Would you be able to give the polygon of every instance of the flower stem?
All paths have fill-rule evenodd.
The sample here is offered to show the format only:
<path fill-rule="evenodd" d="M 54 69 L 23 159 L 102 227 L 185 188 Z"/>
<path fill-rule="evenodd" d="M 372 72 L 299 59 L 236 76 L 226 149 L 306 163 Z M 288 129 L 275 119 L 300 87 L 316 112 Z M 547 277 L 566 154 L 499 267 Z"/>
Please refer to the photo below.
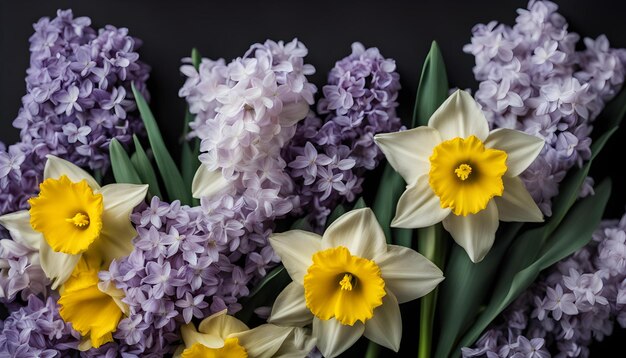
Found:
<path fill-rule="evenodd" d="M 379 345 L 371 341 L 370 341 L 368 345 L 367 352 L 366 350 L 365 358 L 376 358 L 378 357 L 379 349 L 380 348 Z"/>
<path fill-rule="evenodd" d="M 418 358 L 431 358 L 433 329 L 437 296 L 437 288 L 436 288 L 421 299 L 418 356 Z M 442 230 L 440 224 L 418 230 L 418 251 L 442 270 L 444 265 L 446 249 L 446 243 L 441 237 Z"/>

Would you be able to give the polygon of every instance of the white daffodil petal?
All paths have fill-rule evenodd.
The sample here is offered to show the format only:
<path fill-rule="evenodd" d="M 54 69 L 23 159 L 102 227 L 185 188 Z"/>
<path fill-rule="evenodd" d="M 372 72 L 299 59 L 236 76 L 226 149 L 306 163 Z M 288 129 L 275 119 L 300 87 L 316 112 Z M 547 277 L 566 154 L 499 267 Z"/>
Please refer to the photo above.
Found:
<path fill-rule="evenodd" d="M 313 315 L 307 307 L 306 304 L 304 288 L 301 283 L 291 282 L 278 296 L 275 300 L 268 322 L 271 323 L 289 326 L 299 326 L 301 327 L 310 324 L 313 318 Z"/>
<path fill-rule="evenodd" d="M 97 252 L 100 257 L 107 263 L 114 259 L 120 258 L 129 255 L 133 249 L 132 240 L 137 234 L 135 229 L 130 220 L 130 215 L 133 209 L 143 201 L 147 193 L 148 185 L 122 184 L 111 184 L 103 187 L 96 192 L 103 195 L 103 200 L 104 210 L 102 216 L 103 225 L 99 238 L 89 247 L 88 252 Z"/>
<path fill-rule="evenodd" d="M 294 328 L 291 334 L 276 353 L 275 358 L 301 358 L 307 355 L 315 347 L 316 341 L 315 339 L 311 337 L 310 330 L 304 328 L 294 327 Z"/>
<path fill-rule="evenodd" d="M 224 178 L 220 169 L 210 171 L 204 164 L 199 167 L 194 176 L 192 183 L 192 196 L 198 199 L 202 197 L 209 197 L 223 192 L 230 186 L 230 182 Z"/>
<path fill-rule="evenodd" d="M 373 317 L 366 322 L 365 327 L 364 336 L 370 340 L 376 343 L 392 350 L 398 352 L 402 335 L 402 321 L 398 302 L 394 294 L 387 290 L 387 294 L 383 298 L 382 305 L 374 309 Z"/>
<path fill-rule="evenodd" d="M 239 340 L 239 344 L 245 348 L 249 357 L 269 358 L 274 357 L 275 353 L 278 351 L 285 340 L 290 335 L 294 328 L 295 327 L 288 327 L 278 326 L 271 324 L 263 324 L 253 329 L 231 335 L 231 337 L 237 337 Z"/>
<path fill-rule="evenodd" d="M 189 323 L 184 325 L 180 329 L 181 335 L 184 343 L 186 347 L 191 347 L 194 343 L 199 343 L 209 348 L 220 348 L 224 346 L 224 339 L 218 336 L 210 334 L 202 333 L 198 332 L 193 324 Z"/>
<path fill-rule="evenodd" d="M 489 128 L 487 120 L 476 102 L 469 93 L 461 90 L 457 90 L 435 111 L 429 120 L 428 126 L 437 129 L 441 136 L 442 140 L 449 140 L 457 137 L 466 138 L 473 135 L 483 141 L 489 136 Z"/>
<path fill-rule="evenodd" d="M 499 220 L 507 222 L 511 221 L 520 222 L 543 222 L 543 215 L 521 180 L 517 177 L 503 177 L 504 191 L 502 196 L 494 198 L 498 209 Z"/>
<path fill-rule="evenodd" d="M 391 227 L 408 228 L 420 228 L 430 226 L 440 222 L 450 214 L 450 208 L 441 208 L 441 199 L 435 195 L 429 184 L 429 180 L 428 175 L 423 175 L 412 185 L 408 186 L 398 201 L 395 216 L 391 223 Z"/>
<path fill-rule="evenodd" d="M 343 246 L 349 250 L 351 254 L 365 258 L 373 258 L 386 252 L 387 248 L 385 236 L 373 212 L 368 208 L 363 208 L 346 213 L 333 222 L 324 233 L 321 244 L 323 249 L 334 248 L 334 247 Z"/>
<path fill-rule="evenodd" d="M 404 179 L 410 186 L 421 176 L 428 173 L 430 169 L 430 161 L 429 159 L 433 152 L 433 148 L 441 142 L 441 138 L 437 130 L 430 127 L 423 126 L 414 129 L 398 132 L 378 134 L 374 137 L 375 141 L 385 155 L 386 158 L 391 165 Z"/>
<path fill-rule="evenodd" d="M 313 324 L 313 335 L 317 340 L 317 346 L 322 353 L 327 358 L 332 358 L 338 356 L 349 348 L 363 335 L 365 328 L 363 324 L 358 320 L 353 326 L 343 325 L 335 319 L 323 320 L 314 317 Z"/>
<path fill-rule="evenodd" d="M 294 125 L 299 121 L 305 118 L 309 111 L 309 104 L 303 100 L 298 102 L 294 102 L 284 105 L 279 117 L 280 124 L 284 126 L 290 126 Z"/>
<path fill-rule="evenodd" d="M 228 338 L 229 335 L 245 331 L 249 329 L 243 322 L 232 316 L 227 315 L 227 310 L 223 310 L 206 318 L 199 324 L 198 331 L 202 333 L 212 335 L 224 339 Z"/>
<path fill-rule="evenodd" d="M 79 182 L 86 179 L 88 185 L 94 190 L 100 189 L 100 186 L 92 176 L 84 170 L 70 162 L 52 155 L 46 155 L 47 159 L 44 170 L 44 179 L 52 178 L 57 179 L 64 175 L 65 175 L 73 182 Z"/>
<path fill-rule="evenodd" d="M 464 248 L 471 260 L 475 263 L 482 261 L 492 247 L 495 238 L 495 234 L 499 224 L 497 205 L 491 200 L 485 209 L 476 214 L 472 214 L 465 216 L 449 215 L 443 222 L 443 226 L 451 235 L 458 245 Z"/>
<path fill-rule="evenodd" d="M 434 264 L 422 255 L 411 249 L 404 247 L 393 245 L 388 245 L 388 250 L 386 254 L 378 257 L 375 261 L 380 268 L 385 284 L 386 289 L 394 293 L 399 303 L 404 303 L 422 297 L 430 292 L 444 279 L 442 271 Z"/>
<path fill-rule="evenodd" d="M 33 230 L 30 221 L 30 215 L 28 209 L 0 216 L 0 224 L 8 230 L 14 241 L 30 247 L 34 250 L 39 250 L 41 240 L 43 240 L 43 235 L 39 232 Z"/>
<path fill-rule="evenodd" d="M 539 154 L 544 146 L 544 140 L 540 138 L 515 130 L 501 128 L 495 130 L 490 133 L 484 144 L 488 148 L 498 149 L 506 152 L 507 156 L 506 162 L 507 168 L 505 176 L 511 177 L 515 177 L 522 173 L 536 158 Z"/>
<path fill-rule="evenodd" d="M 54 251 L 47 243 L 45 240 L 41 240 L 41 243 L 39 251 L 40 255 L 40 263 L 43 270 L 46 275 L 52 282 L 52 289 L 56 289 L 66 281 L 70 276 L 79 260 L 82 255 L 71 255 Z"/>
<path fill-rule="evenodd" d="M 299 230 L 292 230 L 282 233 L 272 234 L 269 239 L 270 243 L 276 254 L 280 257 L 282 262 L 292 279 L 294 281 L 302 285 L 304 276 L 312 262 L 312 256 L 321 249 L 321 237 L 315 233 Z"/>

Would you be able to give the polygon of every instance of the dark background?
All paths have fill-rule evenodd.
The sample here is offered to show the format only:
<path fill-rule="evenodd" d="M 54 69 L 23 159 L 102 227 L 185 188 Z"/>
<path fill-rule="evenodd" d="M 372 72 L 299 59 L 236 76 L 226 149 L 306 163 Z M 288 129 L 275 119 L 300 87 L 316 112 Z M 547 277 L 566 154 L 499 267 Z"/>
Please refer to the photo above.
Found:
<path fill-rule="evenodd" d="M 32 24 L 43 16 L 54 17 L 57 9 L 73 8 L 75 16 L 90 16 L 94 29 L 109 24 L 130 29 L 130 34 L 143 40 L 141 59 L 152 66 L 151 78 L 148 86 L 152 96 L 151 105 L 169 147 L 177 151 L 185 104 L 176 94 L 184 79 L 179 73 L 180 59 L 189 55 L 192 47 L 198 48 L 204 57 L 231 59 L 242 55 L 251 44 L 269 39 L 290 41 L 295 36 L 309 48 L 308 62 L 316 67 L 317 73 L 309 79 L 320 88 L 324 85 L 327 74 L 336 61 L 349 54 L 351 42 L 360 41 L 367 47 L 377 46 L 384 56 L 396 59 L 403 87 L 400 98 L 400 114 L 405 119 L 410 114 L 422 64 L 432 40 L 437 40 L 443 53 L 451 86 L 476 89 L 477 85 L 472 73 L 474 58 L 462 52 L 462 46 L 470 41 L 471 29 L 475 24 L 496 20 L 510 25 L 514 23 L 517 8 L 526 6 L 526 1 L 370 1 L 319 1 L 315 2 L 285 1 L 193 1 L 189 0 L 163 1 L 148 0 L 64 1 L 0 0 L 0 139 L 9 145 L 18 139 L 18 131 L 10 126 L 21 104 L 20 99 L 25 93 L 24 76 L 29 63 L 28 39 L 32 33 Z M 560 12 L 569 22 L 570 30 L 590 38 L 606 33 L 613 47 L 626 47 L 626 13 L 616 0 L 572 1 L 559 1 Z M 626 192 L 620 172 L 624 164 L 622 144 L 626 139 L 626 130 L 621 130 L 612 139 L 594 166 L 593 174 L 597 181 L 606 176 L 613 177 L 614 191 L 605 217 L 618 218 L 623 214 L 626 201 Z M 623 352 L 617 344 L 626 337 L 624 329 L 618 331 L 603 343 L 592 347 L 592 357 L 614 357 L 610 350 Z M 415 336 L 406 331 L 403 346 L 416 346 Z M 412 320 L 411 315 L 403 315 L 404 320 Z"/>

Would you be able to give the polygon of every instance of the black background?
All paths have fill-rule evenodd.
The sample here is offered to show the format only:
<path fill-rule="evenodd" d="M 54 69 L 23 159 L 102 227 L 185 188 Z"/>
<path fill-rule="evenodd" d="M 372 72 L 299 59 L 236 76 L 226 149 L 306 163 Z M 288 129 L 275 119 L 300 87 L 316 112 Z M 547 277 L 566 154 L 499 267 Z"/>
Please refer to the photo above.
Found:
<path fill-rule="evenodd" d="M 152 96 L 151 104 L 168 145 L 177 154 L 185 102 L 176 95 L 184 79 L 179 73 L 180 59 L 189 55 L 192 47 L 198 48 L 204 57 L 231 59 L 242 55 L 251 44 L 269 39 L 289 41 L 296 36 L 309 48 L 307 62 L 315 66 L 318 72 L 309 79 L 320 88 L 324 85 L 327 73 L 336 61 L 349 54 L 351 42 L 360 41 L 367 47 L 377 46 L 384 56 L 396 59 L 403 87 L 400 98 L 400 115 L 406 119 L 410 113 L 422 63 L 432 40 L 437 40 L 443 53 L 451 86 L 476 89 L 477 85 L 472 73 L 474 57 L 462 52 L 462 46 L 469 42 L 473 25 L 496 20 L 510 25 L 514 23 L 517 8 L 526 6 L 526 1 L 343 1 L 302 2 L 298 1 L 194 1 L 188 0 L 166 1 L 144 0 L 62 1 L 0 0 L 0 139 L 9 145 L 18 139 L 18 131 L 10 126 L 21 104 L 20 99 L 25 93 L 24 76 L 29 63 L 28 39 L 32 33 L 32 24 L 43 16 L 54 17 L 57 9 L 73 8 L 75 16 L 89 16 L 95 29 L 108 24 L 130 28 L 130 34 L 143 40 L 141 59 L 152 66 L 149 88 Z M 626 47 L 626 13 L 616 0 L 559 1 L 560 12 L 569 22 L 570 30 L 590 38 L 605 33 L 613 47 Z M 626 197 L 623 178 L 619 173 L 626 164 L 622 144 L 626 139 L 626 128 L 616 134 L 596 163 L 593 173 L 597 180 L 610 175 L 613 179 L 614 191 L 605 217 L 617 218 L 623 214 Z M 611 357 L 622 355 L 611 353 L 626 336 L 625 330 L 619 330 L 603 343 L 592 348 L 592 357 Z M 415 347 L 416 335 L 405 331 L 403 346 Z M 409 315 L 402 315 L 405 320 L 417 319 Z M 359 350 L 350 350 L 357 356 Z M 409 349 L 410 356 L 417 356 Z"/>

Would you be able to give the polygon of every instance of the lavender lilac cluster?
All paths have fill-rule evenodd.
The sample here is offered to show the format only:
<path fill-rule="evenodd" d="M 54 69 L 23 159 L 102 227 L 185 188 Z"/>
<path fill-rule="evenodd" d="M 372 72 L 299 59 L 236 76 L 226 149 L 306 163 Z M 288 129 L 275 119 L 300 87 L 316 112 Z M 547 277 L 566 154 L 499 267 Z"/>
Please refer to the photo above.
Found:
<path fill-rule="evenodd" d="M 44 17 L 34 24 L 35 33 L 30 38 L 30 66 L 27 71 L 26 82 L 27 93 L 22 99 L 23 105 L 13 123 L 20 131 L 20 142 L 7 148 L 0 148 L 0 214 L 27 208 L 26 200 L 37 192 L 42 175 L 46 154 L 52 154 L 66 159 L 79 166 L 102 172 L 109 167 L 108 145 L 113 138 L 128 144 L 133 133 L 141 131 L 142 123 L 135 110 L 135 105 L 130 88 L 133 82 L 144 95 L 148 95 L 145 84 L 149 74 L 149 67 L 139 60 L 137 49 L 141 44 L 139 40 L 128 35 L 127 28 L 116 28 L 109 25 L 97 31 L 91 27 L 91 20 L 87 17 L 74 18 L 71 10 L 59 10 L 55 18 Z"/>
<path fill-rule="evenodd" d="M 300 209 L 293 212 L 297 214 L 306 213 L 314 228 L 324 227 L 327 218 L 336 205 L 344 201 L 353 201 L 362 190 L 363 174 L 377 166 L 381 157 L 381 152 L 375 144 L 373 138 L 376 133 L 396 131 L 402 126 L 396 114 L 398 92 L 400 88 L 399 79 L 394 60 L 383 57 L 377 48 L 365 48 L 361 43 L 353 43 L 351 54 L 335 64 L 328 77 L 328 85 L 323 87 L 323 95 L 318 104 L 318 113 L 326 116 L 324 121 L 311 113 L 298 125 L 297 132 L 287 148 L 283 149 L 283 157 L 288 163 L 289 174 L 294 180 L 296 185 L 295 189 L 300 201 Z"/>
<path fill-rule="evenodd" d="M 80 341 L 80 334 L 72 329 L 70 324 L 63 321 L 59 315 L 56 300 L 50 297 L 44 301 L 35 295 L 30 295 L 26 306 L 13 310 L 9 316 L 2 322 L 2 328 L 0 332 L 0 357 L 33 357 L 56 358 L 76 356 L 76 350 Z"/>
<path fill-rule="evenodd" d="M 619 221 L 604 221 L 593 236 L 593 240 L 588 245 L 549 269 L 538 281 L 515 301 L 501 316 L 501 322 L 490 328 L 479 340 L 474 348 L 463 348 L 463 357 L 518 357 L 517 353 L 523 353 L 522 357 L 549 357 L 551 353 L 558 357 L 589 357 L 588 347 L 594 340 L 599 341 L 612 333 L 616 321 L 622 328 L 626 328 L 626 215 Z"/>
<path fill-rule="evenodd" d="M 552 2 L 530 0 L 527 9 L 519 9 L 516 24 L 512 27 L 492 21 L 486 25 L 480 24 L 473 27 L 471 44 L 465 46 L 464 51 L 475 56 L 474 75 L 481 82 L 475 95 L 492 127 L 518 129 L 544 139 L 546 144 L 539 157 L 521 176 L 531 194 L 545 215 L 551 215 L 551 199 L 558 194 L 558 188 L 567 171 L 590 157 L 590 134 L 593 122 L 608 101 L 615 96 L 622 86 L 625 74 L 626 50 L 610 48 L 607 38 L 602 35 L 596 39 L 584 38 L 585 50 L 576 51 L 579 35 L 568 31 L 567 21 L 557 12 L 558 6 Z"/>

